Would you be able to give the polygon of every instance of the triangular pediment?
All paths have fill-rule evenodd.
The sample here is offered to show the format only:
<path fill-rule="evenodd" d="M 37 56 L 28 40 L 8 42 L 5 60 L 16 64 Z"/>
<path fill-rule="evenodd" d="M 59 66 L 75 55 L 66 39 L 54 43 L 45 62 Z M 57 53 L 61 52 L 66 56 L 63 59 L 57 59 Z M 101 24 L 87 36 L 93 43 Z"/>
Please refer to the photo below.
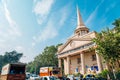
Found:
<path fill-rule="evenodd" d="M 61 46 L 61 50 L 59 50 L 59 54 L 60 53 L 73 49 L 84 45 L 92 42 L 92 40 L 95 36 L 94 32 L 87 34 L 83 36 L 78 37 L 80 36 L 74 36 L 70 38 L 69 38 L 67 42 Z M 93 36 L 93 34 L 94 34 L 94 35 Z"/>
<path fill-rule="evenodd" d="M 83 40 L 79 39 L 74 39 L 72 40 L 65 46 L 61 52 L 64 52 L 68 50 L 76 48 L 83 45 L 91 42 L 91 40 L 85 40 L 81 39 Z"/>

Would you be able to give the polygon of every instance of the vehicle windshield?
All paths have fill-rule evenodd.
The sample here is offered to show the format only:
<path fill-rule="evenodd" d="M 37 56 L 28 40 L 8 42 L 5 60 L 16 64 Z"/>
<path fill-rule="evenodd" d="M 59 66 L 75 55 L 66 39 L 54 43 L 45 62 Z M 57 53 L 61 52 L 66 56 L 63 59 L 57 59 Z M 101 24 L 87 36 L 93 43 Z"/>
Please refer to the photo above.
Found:
<path fill-rule="evenodd" d="M 57 71 L 53 71 L 52 73 L 55 74 L 59 74 L 61 72 Z"/>
<path fill-rule="evenodd" d="M 32 77 L 37 77 L 37 75 L 36 74 L 32 74 Z"/>
<path fill-rule="evenodd" d="M 25 67 L 23 66 L 17 66 L 11 65 L 10 71 L 9 74 L 25 74 Z"/>

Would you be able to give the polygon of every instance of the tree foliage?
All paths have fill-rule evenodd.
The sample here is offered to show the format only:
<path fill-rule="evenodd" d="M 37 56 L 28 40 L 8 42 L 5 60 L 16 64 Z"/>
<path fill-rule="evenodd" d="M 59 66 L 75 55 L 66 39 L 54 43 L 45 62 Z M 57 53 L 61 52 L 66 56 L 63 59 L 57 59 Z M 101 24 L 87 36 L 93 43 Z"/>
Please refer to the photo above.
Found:
<path fill-rule="evenodd" d="M 14 51 L 9 52 L 5 52 L 5 54 L 4 55 L 0 55 L 0 71 L 1 69 L 4 65 L 5 65 L 9 63 L 14 63 L 19 62 L 20 58 L 22 57 L 23 53 L 18 53 L 18 52 L 14 50 Z"/>
<path fill-rule="evenodd" d="M 116 19 L 113 23 L 114 27 L 115 26 L 114 28 L 119 34 L 120 30 L 120 18 L 118 19 Z"/>
<path fill-rule="evenodd" d="M 40 67 L 51 66 L 58 66 L 58 59 L 56 54 L 57 52 L 58 46 L 62 45 L 60 44 L 59 44 L 55 46 L 54 45 L 50 46 L 47 46 L 42 53 L 41 53 L 37 56 L 35 57 L 33 62 L 28 63 L 27 67 L 27 71 L 31 72 L 31 73 L 35 72 L 39 73 L 39 71 Z"/>
<path fill-rule="evenodd" d="M 115 26 L 114 29 L 110 30 L 108 27 L 107 29 L 102 31 L 96 35 L 96 37 L 93 41 L 96 43 L 97 47 L 96 49 L 98 53 L 99 54 L 103 57 L 105 61 L 111 65 L 112 67 L 116 67 L 115 66 L 117 61 L 118 63 L 117 64 L 119 64 L 120 56 L 120 19 L 116 20 L 113 24 Z"/>

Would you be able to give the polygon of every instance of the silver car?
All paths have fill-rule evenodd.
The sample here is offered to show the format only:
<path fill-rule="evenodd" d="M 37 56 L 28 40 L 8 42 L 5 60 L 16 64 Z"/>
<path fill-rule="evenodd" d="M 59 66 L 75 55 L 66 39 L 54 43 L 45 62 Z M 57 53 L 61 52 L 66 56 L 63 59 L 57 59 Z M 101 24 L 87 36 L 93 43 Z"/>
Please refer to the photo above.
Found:
<path fill-rule="evenodd" d="M 35 74 L 33 74 L 30 76 L 30 80 L 40 80 L 40 76 Z"/>

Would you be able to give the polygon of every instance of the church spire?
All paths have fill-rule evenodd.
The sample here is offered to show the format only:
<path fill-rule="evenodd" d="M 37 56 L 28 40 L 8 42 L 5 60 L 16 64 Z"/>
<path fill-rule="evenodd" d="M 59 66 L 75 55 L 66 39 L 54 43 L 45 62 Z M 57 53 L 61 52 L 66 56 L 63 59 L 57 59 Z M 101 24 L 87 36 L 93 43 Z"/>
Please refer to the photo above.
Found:
<path fill-rule="evenodd" d="M 82 26 L 85 26 L 82 20 L 82 18 L 80 14 L 80 10 L 78 9 L 78 5 L 77 8 L 77 28 L 76 29 Z"/>
<path fill-rule="evenodd" d="M 82 20 L 82 18 L 80 14 L 80 12 L 78 8 L 78 5 L 77 8 L 77 26 L 75 31 L 75 35 L 76 34 L 81 36 L 89 32 L 89 30 L 84 24 Z"/>

